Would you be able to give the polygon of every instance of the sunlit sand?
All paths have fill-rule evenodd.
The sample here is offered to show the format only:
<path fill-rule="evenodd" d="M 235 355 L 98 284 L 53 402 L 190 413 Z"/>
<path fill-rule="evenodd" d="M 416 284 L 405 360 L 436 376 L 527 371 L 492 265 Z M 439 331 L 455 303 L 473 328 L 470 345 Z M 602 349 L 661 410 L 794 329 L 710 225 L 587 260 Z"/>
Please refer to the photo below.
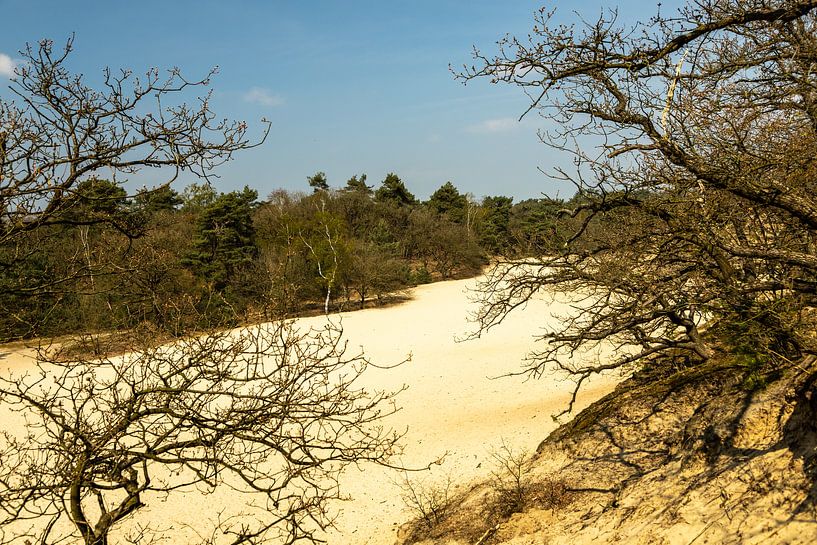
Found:
<path fill-rule="evenodd" d="M 501 377 L 520 369 L 522 359 L 534 346 L 533 337 L 557 314 L 568 311 L 566 304 L 539 298 L 478 339 L 459 341 L 476 327 L 467 320 L 474 307 L 469 301 L 468 289 L 475 287 L 475 280 L 439 282 L 413 289 L 411 301 L 397 306 L 364 310 L 333 317 L 341 322 L 351 351 L 359 347 L 372 362 L 385 368 L 370 367 L 363 378 L 366 388 L 392 391 L 408 386 L 396 399 L 401 409 L 384 423 L 406 433 L 403 440 L 404 452 L 395 464 L 411 468 L 432 467 L 429 471 L 411 472 L 408 478 L 430 483 L 451 477 L 458 487 L 490 474 L 492 465 L 490 454 L 503 443 L 515 451 L 533 451 L 557 424 L 550 416 L 565 408 L 574 383 L 556 375 L 527 381 L 520 377 Z M 411 516 L 400 496 L 404 472 L 366 464 L 347 469 L 341 478 L 342 492 L 352 498 L 333 506 L 338 515 L 335 528 L 327 536 L 330 544 L 391 544 L 395 540 L 398 527 Z M 146 499 L 147 505 L 122 526 L 141 525 L 157 530 L 167 529 L 168 538 L 178 531 L 190 537 L 190 528 L 209 534 L 215 512 L 225 506 L 234 507 L 247 499 L 225 489 L 206 496 L 193 492 L 168 496 L 166 501 Z M 578 401 L 581 407 L 611 390 L 619 377 L 602 377 L 588 383 Z M 5 354 L 1 367 L 19 370 L 34 364 L 30 353 Z M 300 319 L 302 325 L 320 325 L 325 317 Z M 409 358 L 396 368 L 386 368 Z"/>

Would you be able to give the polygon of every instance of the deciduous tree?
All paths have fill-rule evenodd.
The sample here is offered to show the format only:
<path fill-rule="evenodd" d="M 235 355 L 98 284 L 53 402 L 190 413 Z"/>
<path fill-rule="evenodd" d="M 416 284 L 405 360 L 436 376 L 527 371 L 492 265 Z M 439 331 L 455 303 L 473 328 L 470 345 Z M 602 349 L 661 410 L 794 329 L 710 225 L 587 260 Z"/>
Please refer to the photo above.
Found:
<path fill-rule="evenodd" d="M 576 172 L 556 171 L 556 175 L 573 182 L 579 193 L 569 214 L 577 223 L 561 248 L 541 257 L 498 267 L 487 282 L 480 326 L 486 329 L 536 293 L 546 289 L 575 294 L 578 314 L 543 337 L 547 345 L 531 357 L 525 371 L 537 375 L 553 365 L 578 375 L 579 384 L 593 373 L 637 363 L 661 355 L 688 363 L 705 360 L 719 352 L 743 362 L 784 361 L 817 349 L 812 334 L 817 276 L 817 209 L 814 170 L 817 151 L 817 82 L 813 68 L 817 58 L 817 2 L 810 0 L 704 0 L 690 3 L 675 15 L 660 14 L 629 29 L 612 12 L 572 27 L 554 24 L 548 11 L 540 11 L 529 38 L 504 37 L 495 56 L 476 52 L 476 64 L 459 74 L 466 80 L 481 78 L 522 87 L 532 99 L 529 108 L 554 121 L 543 138 L 555 148 L 573 153 Z M 569 355 L 607 341 L 622 348 L 614 357 L 577 364 Z M 565 149 L 565 142 L 578 142 L 577 148 Z M 600 149 L 586 147 L 599 141 Z"/>
<path fill-rule="evenodd" d="M 122 525 L 127 518 L 137 523 L 142 509 L 184 492 L 228 490 L 235 495 L 227 512 L 185 522 L 201 532 L 211 528 L 223 536 L 218 543 L 313 542 L 333 519 L 329 503 L 341 496 L 335 479 L 344 466 L 365 461 L 387 464 L 399 436 L 382 427 L 381 420 L 395 410 L 390 393 L 368 393 L 357 384 L 368 363 L 360 354 L 348 353 L 339 328 L 329 322 L 324 328 L 299 330 L 291 322 L 279 322 L 237 331 L 190 338 L 159 348 L 148 346 L 121 357 L 65 362 L 42 356 L 34 372 L 0 377 L 0 400 L 17 414 L 0 435 L 0 535 L 5 543 L 23 542 L 56 543 L 73 537 L 88 545 L 102 545 L 122 538 Z M 161 530 L 144 523 L 144 542 L 164 538 Z"/>
<path fill-rule="evenodd" d="M 52 41 L 44 40 L 20 52 L 22 59 L 9 86 L 17 101 L 0 100 L 0 212 L 3 228 L 0 232 L 0 242 L 6 243 L 18 233 L 61 221 L 63 213 L 72 206 L 77 188 L 82 181 L 94 177 L 109 179 L 151 168 L 166 174 L 166 185 L 186 171 L 206 179 L 213 176 L 213 168 L 230 159 L 235 152 L 259 144 L 249 141 L 245 122 L 219 121 L 211 110 L 208 95 L 191 105 L 176 100 L 191 91 L 208 87 L 215 70 L 200 80 L 187 79 L 175 68 L 163 74 L 157 69 L 151 69 L 139 78 L 130 70 L 104 70 L 101 88 L 97 89 L 87 86 L 84 76 L 69 71 L 68 62 L 75 43 L 72 37 L 62 50 L 55 50 Z"/>

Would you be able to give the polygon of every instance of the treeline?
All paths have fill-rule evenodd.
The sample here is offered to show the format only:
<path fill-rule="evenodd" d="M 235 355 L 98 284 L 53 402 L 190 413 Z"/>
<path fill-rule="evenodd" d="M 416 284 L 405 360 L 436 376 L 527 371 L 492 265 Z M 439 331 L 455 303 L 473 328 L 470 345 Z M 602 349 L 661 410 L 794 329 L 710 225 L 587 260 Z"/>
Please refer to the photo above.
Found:
<path fill-rule="evenodd" d="M 559 211 L 571 203 L 548 199 L 527 200 L 514 204 L 511 197 L 493 196 L 477 201 L 461 192 L 449 181 L 420 203 L 397 175 L 389 174 L 376 189 L 366 183 L 366 175 L 351 177 L 342 188 L 331 189 L 324 173 L 308 177 L 311 194 L 276 190 L 263 201 L 252 188 L 220 194 L 208 184 L 193 184 L 180 193 L 168 186 L 142 190 L 130 197 L 119 184 L 103 179 L 88 179 L 77 186 L 64 213 L 0 248 L 0 329 L 3 339 L 127 328 L 146 324 L 173 334 L 248 320 L 295 315 L 313 310 L 333 311 L 375 304 L 404 288 L 437 280 L 475 275 L 494 255 L 517 256 L 552 251 L 562 245 Z"/>

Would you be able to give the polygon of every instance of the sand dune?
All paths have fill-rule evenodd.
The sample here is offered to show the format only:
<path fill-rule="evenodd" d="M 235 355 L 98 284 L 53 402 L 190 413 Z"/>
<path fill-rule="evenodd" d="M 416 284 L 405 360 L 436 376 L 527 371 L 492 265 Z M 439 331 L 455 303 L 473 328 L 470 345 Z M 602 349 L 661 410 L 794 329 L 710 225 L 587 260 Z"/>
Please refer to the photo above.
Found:
<path fill-rule="evenodd" d="M 476 285 L 474 280 L 435 283 L 415 288 L 411 302 L 401 306 L 350 313 L 343 316 L 343 326 L 350 343 L 360 344 L 373 361 L 386 364 L 400 360 L 410 353 L 411 361 L 395 369 L 387 370 L 372 369 L 368 379 L 372 387 L 395 388 L 405 383 L 410 388 L 397 399 L 403 409 L 389 420 L 397 428 L 407 427 L 403 464 L 415 467 L 424 466 L 444 455 L 443 464 L 433 467 L 430 476 L 419 474 L 410 477 L 433 482 L 449 475 L 462 487 L 475 478 L 487 476 L 491 470 L 490 453 L 504 442 L 515 450 L 534 450 L 538 444 L 556 425 L 551 416 L 566 406 L 573 383 L 561 377 L 525 381 L 519 377 L 494 378 L 519 369 L 522 359 L 533 347 L 533 336 L 542 332 L 542 327 L 556 318 L 551 315 L 570 311 L 565 304 L 545 298 L 536 300 L 479 339 L 456 342 L 475 328 L 468 320 L 469 312 L 475 309 L 469 301 L 468 290 Z M 351 471 L 340 481 L 354 500 L 342 505 L 337 530 L 328 536 L 331 544 L 388 544 L 394 541 L 397 526 L 409 516 L 400 497 L 399 473 L 375 467 L 364 467 L 359 471 Z M 580 400 L 581 407 L 610 391 L 617 381 L 617 377 L 606 377 L 589 384 Z"/>
<path fill-rule="evenodd" d="M 410 355 L 412 360 L 394 369 L 368 369 L 364 383 L 371 389 L 395 390 L 405 385 L 409 388 L 398 397 L 399 411 L 386 423 L 397 429 L 407 429 L 402 465 L 421 468 L 438 459 L 443 463 L 412 477 L 431 482 L 450 476 L 463 487 L 470 480 L 488 475 L 491 468 L 489 453 L 503 442 L 515 450 L 532 450 L 557 425 L 549 416 L 565 407 L 573 384 L 557 377 L 526 381 L 519 377 L 493 378 L 519 369 L 522 358 L 533 346 L 533 338 L 555 313 L 567 312 L 566 304 L 544 298 L 535 301 L 481 338 L 463 342 L 456 341 L 474 329 L 467 319 L 471 307 L 467 290 L 476 283 L 472 280 L 435 283 L 415 288 L 411 302 L 392 307 L 359 311 L 342 315 L 341 320 L 350 348 L 359 346 L 373 362 L 382 365 L 394 364 Z M 329 544 L 388 544 L 394 541 L 398 525 L 410 517 L 400 496 L 400 472 L 363 464 L 344 473 L 340 484 L 352 500 L 338 505 L 337 529 L 328 535 Z M 158 528 L 194 525 L 207 518 L 213 506 L 242 500 L 217 493 L 204 498 L 190 493 L 181 501 L 154 502 L 138 512 L 132 521 Z M 590 383 L 580 400 L 581 407 L 612 389 L 618 377 L 605 377 Z M 19 369 L 31 364 L 28 353 L 5 354 L 1 366 Z M 325 317 L 301 319 L 303 325 L 318 325 Z"/>

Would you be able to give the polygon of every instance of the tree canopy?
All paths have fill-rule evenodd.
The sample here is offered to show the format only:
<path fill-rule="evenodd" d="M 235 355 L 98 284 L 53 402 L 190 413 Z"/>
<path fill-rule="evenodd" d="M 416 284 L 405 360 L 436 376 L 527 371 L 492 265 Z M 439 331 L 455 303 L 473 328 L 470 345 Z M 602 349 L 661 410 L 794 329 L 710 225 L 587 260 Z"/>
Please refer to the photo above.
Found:
<path fill-rule="evenodd" d="M 151 189 L 143 188 L 134 196 L 134 203 L 137 209 L 149 215 L 161 212 L 167 212 L 174 211 L 180 207 L 184 201 L 177 191 L 168 185 L 162 185 Z"/>
<path fill-rule="evenodd" d="M 394 173 L 387 174 L 380 187 L 376 190 L 375 195 L 376 200 L 393 204 L 399 206 L 407 206 L 415 204 L 417 201 L 414 195 L 408 189 L 401 179 Z"/>
<path fill-rule="evenodd" d="M 461 223 L 464 222 L 467 204 L 467 200 L 452 183 L 448 181 L 433 193 L 427 202 L 430 207 L 438 213 L 447 215 L 454 221 Z"/>
<path fill-rule="evenodd" d="M 367 175 L 365 173 L 358 176 L 359 175 L 354 175 L 348 180 L 344 189 L 351 191 L 358 191 L 367 194 L 372 194 L 372 188 L 366 184 Z"/>
<path fill-rule="evenodd" d="M 673 16 L 660 14 L 631 28 L 621 24 L 613 11 L 574 26 L 553 25 L 549 11 L 539 11 L 529 37 L 504 37 L 495 55 L 475 54 L 476 64 L 459 73 L 465 81 L 482 78 L 523 88 L 532 98 L 529 108 L 552 120 L 554 129 L 542 137 L 558 150 L 565 150 L 565 142 L 600 142 L 601 151 L 578 145 L 572 149 L 576 171 L 557 170 L 554 175 L 574 184 L 579 194 L 567 212 L 575 225 L 557 252 L 499 268 L 488 282 L 480 323 L 487 328 L 540 289 L 581 295 L 580 314 L 544 337 L 549 345 L 533 354 L 526 371 L 537 375 L 553 365 L 579 375 L 579 383 L 593 373 L 661 357 L 687 362 L 705 361 L 718 353 L 745 362 L 786 361 L 817 349 L 811 335 L 817 278 L 817 193 L 813 175 L 817 127 L 817 97 L 814 72 L 817 1 L 777 0 L 749 3 L 737 0 L 707 0 L 690 3 Z M 604 341 L 628 347 L 612 359 L 572 364 L 569 356 Z"/>
<path fill-rule="evenodd" d="M 327 191 L 329 190 L 329 186 L 327 178 L 325 172 L 318 172 L 313 175 L 307 178 L 308 185 L 312 188 L 314 192 Z"/>
<path fill-rule="evenodd" d="M 214 289 L 223 289 L 239 266 L 251 262 L 257 253 L 252 215 L 258 195 L 256 191 L 246 187 L 241 191 L 235 191 L 220 195 L 211 203 L 204 208 L 198 218 L 195 237 L 193 241 L 193 252 L 187 260 L 196 272 L 213 283 Z"/>

